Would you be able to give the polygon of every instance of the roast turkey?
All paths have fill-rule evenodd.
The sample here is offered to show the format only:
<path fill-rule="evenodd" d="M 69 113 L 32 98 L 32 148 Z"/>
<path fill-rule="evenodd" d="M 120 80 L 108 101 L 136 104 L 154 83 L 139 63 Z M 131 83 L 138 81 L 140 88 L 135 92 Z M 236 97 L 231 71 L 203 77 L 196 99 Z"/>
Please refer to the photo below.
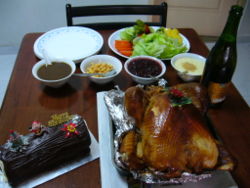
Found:
<path fill-rule="evenodd" d="M 184 172 L 197 173 L 201 173 L 206 170 L 209 170 L 222 167 L 221 158 L 218 142 L 210 133 L 207 127 L 203 116 L 207 108 L 206 91 L 199 84 L 193 83 L 188 84 L 181 84 L 167 89 L 157 86 L 152 86 L 145 89 L 136 86 L 128 89 L 125 93 L 125 107 L 129 115 L 135 119 L 136 125 L 136 129 L 130 131 L 125 134 L 120 145 L 120 153 L 122 153 L 122 160 L 127 167 L 132 170 L 139 170 L 145 168 L 154 169 L 152 170 L 163 172 L 165 178 L 179 177 Z M 231 169 L 234 165 L 230 159 L 224 167 L 225 170 Z"/>

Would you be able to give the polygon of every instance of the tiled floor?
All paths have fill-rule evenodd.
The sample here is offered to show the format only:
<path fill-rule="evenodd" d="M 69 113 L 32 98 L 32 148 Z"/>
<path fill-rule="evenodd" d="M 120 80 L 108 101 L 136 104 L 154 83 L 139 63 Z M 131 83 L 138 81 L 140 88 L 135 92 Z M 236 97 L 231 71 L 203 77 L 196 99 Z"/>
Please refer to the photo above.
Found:
<path fill-rule="evenodd" d="M 248 42 L 246 43 L 239 43 L 237 47 L 238 47 L 238 61 L 236 70 L 233 79 L 233 81 L 235 85 L 238 89 L 248 104 L 249 106 L 250 102 L 250 71 L 250 43 Z M 0 108 L 2 105 L 2 103 L 9 81 L 13 68 L 15 61 L 17 52 L 15 50 L 9 49 L 6 50 L 6 48 L 2 51 L 0 47 Z M 215 44 L 213 43 L 206 43 L 209 49 L 210 48 Z"/>

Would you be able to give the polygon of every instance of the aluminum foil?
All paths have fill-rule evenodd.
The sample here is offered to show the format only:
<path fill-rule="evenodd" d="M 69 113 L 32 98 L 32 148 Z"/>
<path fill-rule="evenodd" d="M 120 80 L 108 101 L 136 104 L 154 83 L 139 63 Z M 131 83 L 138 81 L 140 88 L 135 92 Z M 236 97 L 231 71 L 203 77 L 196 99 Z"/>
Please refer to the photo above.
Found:
<path fill-rule="evenodd" d="M 121 160 L 122 155 L 119 151 L 119 147 L 122 139 L 122 135 L 135 128 L 135 123 L 134 119 L 127 114 L 124 104 L 124 92 L 118 88 L 106 92 L 104 99 L 105 102 L 113 122 L 114 126 L 114 149 L 113 153 L 114 157 L 114 162 L 119 171 L 123 173 L 132 174 L 133 178 L 141 181 L 148 184 L 180 184 L 190 182 L 197 182 L 206 178 L 212 177 L 210 173 L 205 173 L 197 175 L 186 172 L 182 173 L 181 177 L 176 178 L 166 179 L 160 178 L 162 173 L 148 168 L 139 171 L 133 170 L 128 170 Z M 163 85 L 168 83 L 161 81 L 159 82 Z M 144 87 L 139 85 L 138 87 Z"/>

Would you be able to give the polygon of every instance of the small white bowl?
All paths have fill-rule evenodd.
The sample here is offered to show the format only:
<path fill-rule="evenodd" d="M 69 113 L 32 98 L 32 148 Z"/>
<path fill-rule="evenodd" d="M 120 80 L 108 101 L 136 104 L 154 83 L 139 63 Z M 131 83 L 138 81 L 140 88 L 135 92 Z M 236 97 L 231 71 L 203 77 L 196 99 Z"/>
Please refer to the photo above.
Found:
<path fill-rule="evenodd" d="M 45 85 L 55 88 L 61 87 L 61 86 L 67 82 L 75 71 L 76 70 L 76 66 L 74 62 L 70 60 L 62 59 L 58 59 L 51 61 L 56 63 L 61 62 L 67 63 L 71 68 L 71 73 L 67 76 L 63 78 L 56 80 L 49 80 L 41 79 L 38 75 L 37 73 L 39 68 L 47 63 L 46 62 L 44 59 L 42 59 L 34 65 L 32 69 L 32 73 L 35 78 L 40 81 Z"/>
<path fill-rule="evenodd" d="M 127 73 L 128 74 L 129 74 L 134 81 L 140 84 L 144 84 L 145 85 L 150 84 L 156 81 L 165 74 L 166 70 L 166 66 L 165 65 L 160 59 L 150 56 L 134 56 L 136 57 L 132 57 L 127 60 L 124 65 L 124 68 Z M 130 62 L 135 61 L 139 59 L 145 59 L 151 60 L 158 63 L 161 67 L 161 71 L 157 76 L 151 77 L 144 77 L 138 76 L 134 74 L 129 71 L 128 66 Z"/>
<path fill-rule="evenodd" d="M 103 55 L 99 54 L 101 55 L 94 55 L 89 57 L 85 59 L 81 62 L 80 68 L 83 73 L 87 73 L 86 70 L 89 65 L 90 67 L 90 64 L 102 63 L 106 63 L 112 65 L 114 68 L 116 72 L 115 74 L 109 76 L 101 77 L 97 77 L 91 76 L 89 77 L 92 82 L 99 84 L 105 84 L 111 81 L 121 72 L 122 68 L 122 64 L 120 60 L 112 56 L 108 55 Z"/>
<path fill-rule="evenodd" d="M 188 82 L 198 80 L 200 79 L 203 73 L 203 70 L 205 66 L 206 58 L 200 55 L 192 53 L 181 53 L 171 58 L 171 63 L 172 67 L 176 70 L 179 77 L 184 81 Z M 176 63 L 181 63 L 182 60 L 182 62 L 186 61 L 196 66 L 196 68 L 200 67 L 200 71 L 198 72 L 193 72 L 189 71 L 185 72 L 184 67 L 182 71 L 180 67 L 181 66 L 177 66 Z"/>

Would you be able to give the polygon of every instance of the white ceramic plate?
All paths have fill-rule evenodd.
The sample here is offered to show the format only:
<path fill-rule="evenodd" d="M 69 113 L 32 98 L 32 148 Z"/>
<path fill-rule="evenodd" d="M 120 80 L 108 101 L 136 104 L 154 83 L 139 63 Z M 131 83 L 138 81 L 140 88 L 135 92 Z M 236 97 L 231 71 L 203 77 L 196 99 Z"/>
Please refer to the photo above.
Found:
<path fill-rule="evenodd" d="M 103 45 L 103 39 L 101 35 L 96 31 L 90 28 L 82 27 L 70 26 L 72 27 L 63 27 L 51 30 L 45 33 L 36 40 L 34 44 L 34 52 L 38 58 L 43 59 L 43 50 L 45 49 L 50 57 L 54 58 L 65 59 L 69 59 L 75 62 L 79 62 L 85 58 L 89 56 L 93 55 L 99 52 Z"/>
<path fill-rule="evenodd" d="M 123 29 L 118 30 L 111 34 L 111 35 L 108 40 L 108 44 L 110 48 L 112 51 L 120 56 L 124 57 L 125 58 L 129 58 L 129 56 L 126 56 L 120 53 L 115 47 L 115 40 L 120 40 L 120 32 L 121 32 L 125 29 L 127 28 L 123 28 Z M 190 49 L 190 44 L 188 40 L 184 35 L 180 34 L 181 38 L 182 36 L 183 41 L 183 45 L 187 47 L 187 50 L 184 52 L 188 52 Z M 156 26 L 152 26 L 152 28 L 156 30 L 157 29 L 161 27 Z M 168 60 L 172 58 L 168 58 L 166 59 L 161 59 L 164 60 Z"/>

